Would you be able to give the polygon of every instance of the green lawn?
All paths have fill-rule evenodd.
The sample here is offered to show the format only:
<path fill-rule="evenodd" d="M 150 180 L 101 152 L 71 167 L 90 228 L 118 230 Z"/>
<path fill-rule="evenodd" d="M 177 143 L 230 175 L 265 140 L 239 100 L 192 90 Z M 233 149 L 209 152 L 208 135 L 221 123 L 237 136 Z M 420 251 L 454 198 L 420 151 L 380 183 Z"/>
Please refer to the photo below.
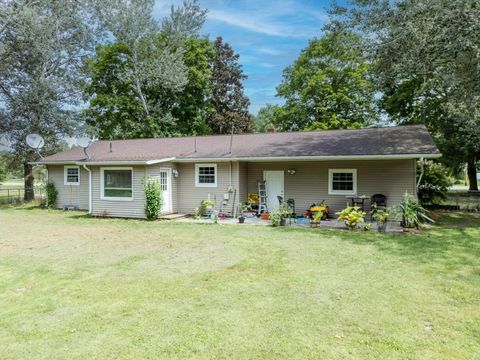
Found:
<path fill-rule="evenodd" d="M 287 359 L 376 358 L 480 359 L 480 214 L 436 215 L 440 220 L 419 235 L 380 235 L 376 233 L 349 233 L 345 231 L 296 229 L 227 225 L 210 225 L 89 218 L 82 213 L 10 208 L 0 210 L 0 359 L 141 359 L 282 358 Z"/>

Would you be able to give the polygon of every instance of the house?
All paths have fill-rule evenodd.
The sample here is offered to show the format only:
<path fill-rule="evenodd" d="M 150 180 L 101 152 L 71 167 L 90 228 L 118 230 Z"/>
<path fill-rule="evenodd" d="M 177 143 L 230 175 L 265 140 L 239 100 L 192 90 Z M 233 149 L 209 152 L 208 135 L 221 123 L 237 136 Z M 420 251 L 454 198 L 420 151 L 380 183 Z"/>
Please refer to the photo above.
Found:
<path fill-rule="evenodd" d="M 267 201 L 269 211 L 279 206 L 277 196 L 294 199 L 297 213 L 302 213 L 313 203 L 326 202 L 334 212 L 346 207 L 347 196 L 361 194 L 368 196 L 379 193 L 385 195 L 389 206 L 397 205 L 406 191 L 416 195 L 416 160 L 422 158 L 437 158 L 441 156 L 425 126 L 402 126 L 369 129 L 250 134 L 102 141 L 94 141 L 87 149 L 75 148 L 49 156 L 37 163 L 47 165 L 49 181 L 55 184 L 58 194 L 57 206 L 89 210 L 92 215 L 101 216 L 143 218 L 145 201 L 143 186 L 145 179 L 154 178 L 160 181 L 164 199 L 162 213 L 179 213 L 192 214 L 203 199 L 210 199 L 230 210 L 247 201 L 248 193 L 258 193 L 258 181 L 266 180 Z"/>

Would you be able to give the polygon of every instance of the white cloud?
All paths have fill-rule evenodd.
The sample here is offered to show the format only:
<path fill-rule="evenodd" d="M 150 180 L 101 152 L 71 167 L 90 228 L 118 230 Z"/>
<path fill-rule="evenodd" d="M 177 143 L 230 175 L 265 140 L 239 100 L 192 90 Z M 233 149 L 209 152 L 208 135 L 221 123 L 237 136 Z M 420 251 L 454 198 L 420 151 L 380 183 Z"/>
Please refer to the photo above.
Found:
<path fill-rule="evenodd" d="M 258 47 L 258 52 L 263 54 L 268 55 L 274 56 L 281 55 L 282 53 L 282 51 L 275 49 L 267 47 L 260 47 L 259 49 Z"/>
<path fill-rule="evenodd" d="M 227 24 L 242 28 L 249 31 L 272 36 L 289 37 L 307 38 L 312 35 L 312 31 L 307 31 L 310 29 L 305 29 L 301 30 L 273 20 L 268 17 L 257 16 L 250 13 L 246 13 L 235 11 L 225 11 L 210 9 L 207 16 L 209 20 L 219 21 Z"/>

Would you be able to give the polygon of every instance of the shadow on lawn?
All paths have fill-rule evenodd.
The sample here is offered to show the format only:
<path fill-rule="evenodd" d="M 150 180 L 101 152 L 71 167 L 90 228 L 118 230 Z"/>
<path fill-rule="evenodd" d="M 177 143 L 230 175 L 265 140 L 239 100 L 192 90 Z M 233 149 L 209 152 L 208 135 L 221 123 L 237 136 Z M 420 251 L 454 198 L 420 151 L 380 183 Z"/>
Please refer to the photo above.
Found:
<path fill-rule="evenodd" d="M 480 214 L 442 214 L 435 225 L 431 225 L 422 230 L 419 234 L 389 234 L 367 233 L 356 233 L 352 237 L 352 233 L 339 232 L 338 237 L 345 241 L 358 244 L 372 245 L 386 253 L 405 257 L 416 262 L 429 263 L 433 266 L 443 264 L 443 269 L 453 269 L 468 266 L 476 267 L 479 263 L 480 253 Z M 467 224 L 467 226 L 462 226 L 458 224 Z"/>

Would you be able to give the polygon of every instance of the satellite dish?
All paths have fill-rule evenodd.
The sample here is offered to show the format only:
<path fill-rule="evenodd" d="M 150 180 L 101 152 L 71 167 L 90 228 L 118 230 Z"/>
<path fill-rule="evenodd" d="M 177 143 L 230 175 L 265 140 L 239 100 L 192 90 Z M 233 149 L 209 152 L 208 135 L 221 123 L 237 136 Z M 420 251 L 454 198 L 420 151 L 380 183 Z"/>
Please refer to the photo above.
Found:
<path fill-rule="evenodd" d="M 81 147 L 86 148 L 90 145 L 91 141 L 90 139 L 86 137 L 82 137 L 77 140 L 77 144 Z"/>
<path fill-rule="evenodd" d="M 78 145 L 83 148 L 85 154 L 88 160 L 90 159 L 90 155 L 87 153 L 87 149 L 91 143 L 91 139 L 90 139 L 87 137 L 82 137 L 78 139 L 77 142 Z"/>
<path fill-rule="evenodd" d="M 39 135 L 37 134 L 30 134 L 26 137 L 26 141 L 27 145 L 33 149 L 37 150 L 37 151 L 43 147 L 45 143 L 44 139 Z"/>

